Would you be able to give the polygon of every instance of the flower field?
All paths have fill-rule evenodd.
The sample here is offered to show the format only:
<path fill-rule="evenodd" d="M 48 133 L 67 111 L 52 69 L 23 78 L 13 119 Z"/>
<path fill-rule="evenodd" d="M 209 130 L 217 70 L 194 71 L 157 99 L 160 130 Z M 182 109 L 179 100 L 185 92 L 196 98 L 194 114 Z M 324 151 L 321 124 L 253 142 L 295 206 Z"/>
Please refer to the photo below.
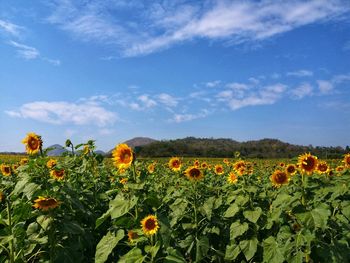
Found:
<path fill-rule="evenodd" d="M 177 157 L 153 160 L 145 159 L 139 161 L 127 144 L 116 145 L 112 159 L 107 160 L 95 153 L 93 141 L 75 146 L 68 140 L 66 145 L 74 150 L 72 154 L 57 158 L 48 157 L 42 149 L 42 137 L 30 132 L 23 141 L 29 156 L 15 158 L 0 156 L 1 169 L 0 200 L 0 262 L 199 262 L 270 262 L 274 263 L 291 262 L 350 262 L 350 154 L 346 154 L 342 160 L 320 160 L 309 152 L 289 160 L 245 160 L 237 153 L 234 158 L 220 159 L 193 159 Z"/>

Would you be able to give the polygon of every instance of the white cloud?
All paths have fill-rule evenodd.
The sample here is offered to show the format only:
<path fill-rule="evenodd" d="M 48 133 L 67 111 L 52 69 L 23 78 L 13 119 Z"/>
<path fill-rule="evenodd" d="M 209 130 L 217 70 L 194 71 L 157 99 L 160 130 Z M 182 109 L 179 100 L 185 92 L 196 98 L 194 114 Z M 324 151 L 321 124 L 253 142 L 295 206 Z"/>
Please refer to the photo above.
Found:
<path fill-rule="evenodd" d="M 308 77 L 313 76 L 313 72 L 309 70 L 302 69 L 302 70 L 295 71 L 291 72 L 287 72 L 286 76 L 287 74 L 287 76 L 302 77 Z"/>
<path fill-rule="evenodd" d="M 268 0 L 258 1 L 249 0 L 245 1 L 231 1 L 227 0 L 215 1 L 196 1 L 192 2 L 172 1 L 146 3 L 135 1 L 131 1 L 135 4 L 127 5 L 119 5 L 115 1 L 78 3 L 74 1 L 66 0 L 55 2 L 52 14 L 48 17 L 47 21 L 58 26 L 63 30 L 69 32 L 78 39 L 84 41 L 95 41 L 115 45 L 123 56 L 134 56 L 150 54 L 169 47 L 176 44 L 195 39 L 203 39 L 223 41 L 232 44 L 239 44 L 245 42 L 257 42 L 308 24 L 335 20 L 350 11 L 350 4 L 345 0 L 316 0 L 272 1 Z M 129 12 L 133 15 L 120 17 L 117 12 Z"/>
<path fill-rule="evenodd" d="M 101 106 L 87 103 L 83 103 L 55 102 L 38 101 L 24 104 L 17 111 L 5 111 L 9 116 L 14 117 L 30 119 L 52 124 L 58 124 L 91 125 L 101 127 L 107 126 L 114 123 L 117 119 L 117 114 L 107 110 Z"/>
<path fill-rule="evenodd" d="M 327 94 L 331 92 L 334 88 L 334 86 L 332 82 L 323 80 L 319 80 L 317 81 L 319 90 L 321 93 L 322 94 Z"/>
<path fill-rule="evenodd" d="M 207 110 L 202 110 L 202 111 L 196 114 L 185 113 L 183 114 L 174 114 L 173 118 L 168 121 L 178 123 L 184 122 L 191 121 L 193 120 L 207 117 L 209 115 L 209 111 Z"/>
<path fill-rule="evenodd" d="M 17 25 L 10 22 L 6 21 L 0 19 L 0 32 L 5 32 L 13 36 L 18 37 L 23 29 L 23 27 Z"/>
<path fill-rule="evenodd" d="M 216 80 L 214 81 L 208 82 L 204 85 L 206 85 L 206 87 L 213 88 L 218 86 L 221 82 L 220 80 Z"/>
<path fill-rule="evenodd" d="M 306 96 L 311 96 L 313 93 L 313 87 L 308 83 L 303 83 L 294 89 L 290 91 L 290 92 L 294 98 L 299 99 L 301 99 L 305 97 Z"/>
<path fill-rule="evenodd" d="M 170 95 L 165 93 L 162 93 L 157 96 L 158 101 L 168 107 L 176 107 L 178 104 L 178 99 Z"/>
<path fill-rule="evenodd" d="M 18 56 L 27 60 L 40 59 L 49 63 L 55 66 L 57 66 L 61 65 L 61 61 L 56 59 L 52 59 L 45 57 L 41 56 L 40 52 L 35 48 L 30 46 L 26 45 L 13 41 L 9 41 L 8 44 L 16 48 L 16 49 Z"/>
<path fill-rule="evenodd" d="M 39 57 L 40 55 L 39 51 L 36 48 L 32 47 L 22 44 L 18 43 L 14 41 L 10 41 L 9 44 L 14 47 L 17 48 L 17 52 L 19 56 L 27 60 L 35 59 Z"/>
<path fill-rule="evenodd" d="M 143 104 L 144 108 L 151 108 L 156 106 L 157 104 L 158 103 L 154 100 L 148 97 L 150 96 L 145 94 L 140 96 L 137 99 Z"/>

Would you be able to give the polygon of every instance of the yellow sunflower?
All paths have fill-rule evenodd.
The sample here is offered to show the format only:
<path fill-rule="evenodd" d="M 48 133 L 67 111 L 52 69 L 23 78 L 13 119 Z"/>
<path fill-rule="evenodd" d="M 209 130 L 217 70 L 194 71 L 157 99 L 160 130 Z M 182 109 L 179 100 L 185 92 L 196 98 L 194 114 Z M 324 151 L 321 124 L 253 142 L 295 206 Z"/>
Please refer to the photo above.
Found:
<path fill-rule="evenodd" d="M 295 165 L 293 164 L 288 164 L 285 169 L 285 171 L 286 171 L 288 175 L 294 175 L 296 173 L 297 169 Z"/>
<path fill-rule="evenodd" d="M 181 160 L 177 157 L 173 157 L 169 160 L 168 164 L 169 168 L 174 171 L 178 171 L 180 170 L 182 165 Z"/>
<path fill-rule="evenodd" d="M 50 175 L 56 179 L 58 180 L 62 180 L 64 177 L 65 173 L 64 169 L 54 169 L 50 171 Z"/>
<path fill-rule="evenodd" d="M 84 155 L 88 155 L 90 152 L 90 150 L 89 145 L 85 145 L 83 148 L 83 153 Z"/>
<path fill-rule="evenodd" d="M 335 170 L 336 170 L 337 174 L 337 176 L 339 176 L 345 171 L 345 167 L 341 165 L 339 166 L 337 166 Z"/>
<path fill-rule="evenodd" d="M 154 173 L 155 169 L 155 163 L 152 163 L 148 165 L 147 169 L 150 174 Z"/>
<path fill-rule="evenodd" d="M 345 167 L 350 168 L 350 153 L 346 154 L 345 153 L 343 161 L 341 162 L 343 162 Z"/>
<path fill-rule="evenodd" d="M 39 152 L 42 146 L 42 141 L 41 136 L 38 135 L 34 133 L 28 133 L 26 137 L 22 140 L 22 143 L 26 145 L 26 152 L 29 154 L 35 154 Z"/>
<path fill-rule="evenodd" d="M 299 169 L 300 167 L 301 172 L 305 173 L 308 175 L 310 175 L 316 170 L 318 161 L 316 156 L 314 156 L 309 153 L 305 153 L 305 154 L 299 156 L 298 159 Z"/>
<path fill-rule="evenodd" d="M 53 159 L 49 159 L 46 164 L 47 168 L 51 169 L 57 165 L 57 160 Z"/>
<path fill-rule="evenodd" d="M 196 159 L 195 161 L 194 159 L 193 166 L 198 168 L 200 165 L 200 163 L 198 159 Z"/>
<path fill-rule="evenodd" d="M 239 170 L 246 167 L 246 163 L 242 160 L 235 162 L 233 165 L 234 170 L 238 172 Z"/>
<path fill-rule="evenodd" d="M 22 158 L 20 161 L 20 165 L 26 165 L 28 162 L 28 158 Z"/>
<path fill-rule="evenodd" d="M 10 176 L 11 174 L 11 166 L 6 164 L 1 164 L 0 169 L 1 169 L 1 173 L 5 176 Z"/>
<path fill-rule="evenodd" d="M 121 178 L 119 181 L 120 183 L 124 185 L 128 182 L 128 178 Z"/>
<path fill-rule="evenodd" d="M 145 235 L 152 235 L 156 234 L 160 227 L 156 216 L 152 215 L 150 215 L 142 219 L 141 223 L 142 229 Z"/>
<path fill-rule="evenodd" d="M 139 237 L 137 233 L 132 230 L 129 230 L 127 236 L 128 234 L 128 239 L 130 243 L 134 243 L 135 242 L 135 238 L 136 239 Z"/>
<path fill-rule="evenodd" d="M 113 150 L 112 154 L 114 162 L 114 164 L 118 169 L 122 168 L 126 169 L 130 167 L 132 163 L 133 159 L 133 152 L 131 148 L 126 144 L 120 144 L 116 146 L 117 147 Z"/>
<path fill-rule="evenodd" d="M 37 209 L 39 209 L 45 211 L 58 207 L 61 204 L 55 198 L 45 197 L 39 196 L 39 198 L 35 200 L 34 199 L 34 203 L 33 207 Z"/>
<path fill-rule="evenodd" d="M 277 170 L 271 175 L 270 179 L 274 187 L 279 187 L 283 185 L 284 184 L 288 184 L 290 179 L 287 173 L 283 171 Z"/>
<path fill-rule="evenodd" d="M 208 164 L 206 162 L 202 162 L 200 166 L 203 170 L 204 169 L 208 168 Z"/>
<path fill-rule="evenodd" d="M 216 166 L 215 164 L 214 170 L 215 174 L 220 175 L 224 173 L 224 169 L 222 165 L 221 164 L 217 164 Z"/>
<path fill-rule="evenodd" d="M 15 173 L 16 171 L 19 166 L 19 164 L 17 163 L 12 165 L 12 169 Z"/>
<path fill-rule="evenodd" d="M 185 174 L 188 179 L 193 180 L 199 180 L 203 178 L 203 174 L 201 170 L 198 168 L 194 166 L 190 166 L 192 167 L 188 167 L 185 171 Z"/>
<path fill-rule="evenodd" d="M 329 170 L 329 168 L 328 164 L 324 161 L 319 161 L 317 165 L 317 167 L 316 171 L 320 174 L 328 174 Z"/>
<path fill-rule="evenodd" d="M 236 182 L 237 184 L 238 178 L 235 173 L 231 171 L 228 176 L 227 179 L 227 181 L 231 184 L 235 184 Z"/>
<path fill-rule="evenodd" d="M 229 160 L 225 158 L 224 160 L 223 158 L 223 164 L 224 162 L 227 166 L 228 165 L 230 164 Z"/>

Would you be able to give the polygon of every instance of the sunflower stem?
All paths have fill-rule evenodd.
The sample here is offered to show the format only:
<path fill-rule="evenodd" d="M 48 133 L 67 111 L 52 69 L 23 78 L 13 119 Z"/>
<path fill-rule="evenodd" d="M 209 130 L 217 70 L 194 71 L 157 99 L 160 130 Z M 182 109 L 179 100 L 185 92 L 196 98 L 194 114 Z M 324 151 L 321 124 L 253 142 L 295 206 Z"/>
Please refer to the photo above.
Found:
<path fill-rule="evenodd" d="M 13 228 L 12 223 L 11 206 L 10 202 L 7 198 L 6 200 L 7 204 L 7 207 L 8 223 L 11 236 L 11 239 L 9 243 L 9 247 L 10 251 L 9 250 L 10 261 L 8 262 L 13 263 L 15 262 L 15 252 L 14 243 Z"/>
<path fill-rule="evenodd" d="M 197 181 L 195 181 L 194 184 L 194 212 L 195 228 L 195 235 L 196 251 L 196 258 L 198 254 L 198 248 L 197 244 L 198 240 L 198 225 L 197 208 Z M 198 262 L 197 257 L 195 262 Z"/>

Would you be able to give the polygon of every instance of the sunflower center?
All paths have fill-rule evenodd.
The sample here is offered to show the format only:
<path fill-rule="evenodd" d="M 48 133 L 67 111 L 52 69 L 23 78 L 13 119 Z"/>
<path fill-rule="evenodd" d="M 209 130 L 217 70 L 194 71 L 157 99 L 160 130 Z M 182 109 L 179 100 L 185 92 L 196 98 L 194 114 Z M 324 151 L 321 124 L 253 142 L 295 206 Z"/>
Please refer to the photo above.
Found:
<path fill-rule="evenodd" d="M 287 177 L 285 173 L 281 172 L 282 173 L 277 173 L 275 177 L 275 181 L 279 184 L 281 184 L 287 181 Z"/>
<path fill-rule="evenodd" d="M 156 223 L 155 220 L 151 219 L 148 219 L 145 223 L 145 225 L 146 229 L 151 230 L 152 230 L 156 227 Z"/>
<path fill-rule="evenodd" d="M 324 172 L 327 170 L 327 166 L 323 164 L 320 164 L 318 167 L 319 171 Z"/>
<path fill-rule="evenodd" d="M 34 138 L 30 138 L 28 142 L 29 147 L 32 149 L 37 149 L 39 145 L 39 141 L 38 140 Z"/>
<path fill-rule="evenodd" d="M 176 161 L 173 161 L 172 165 L 174 166 L 172 167 L 178 168 L 180 165 L 179 161 L 175 160 Z"/>
<path fill-rule="evenodd" d="M 131 155 L 130 151 L 127 150 L 127 151 L 122 152 L 121 156 L 121 160 L 124 162 L 129 162 L 131 157 Z"/>
<path fill-rule="evenodd" d="M 295 169 L 295 167 L 293 166 L 288 166 L 287 171 L 290 173 L 294 173 Z"/>
<path fill-rule="evenodd" d="M 191 169 L 190 174 L 190 176 L 196 178 L 200 176 L 200 170 L 196 169 Z"/>
<path fill-rule="evenodd" d="M 307 171 L 313 170 L 315 166 L 315 159 L 311 157 L 309 157 L 305 159 L 303 163 L 303 168 Z"/>

